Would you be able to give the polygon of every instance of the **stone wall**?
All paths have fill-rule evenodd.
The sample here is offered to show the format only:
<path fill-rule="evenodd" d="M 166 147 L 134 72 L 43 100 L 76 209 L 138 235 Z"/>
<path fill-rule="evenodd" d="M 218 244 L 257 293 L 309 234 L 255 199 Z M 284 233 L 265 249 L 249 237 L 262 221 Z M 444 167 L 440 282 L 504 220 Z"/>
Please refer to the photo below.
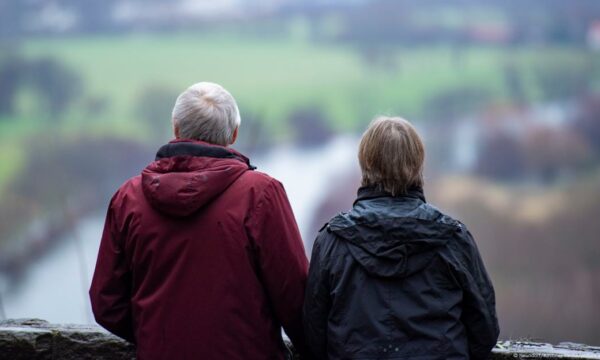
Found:
<path fill-rule="evenodd" d="M 135 350 L 132 345 L 108 333 L 96 326 L 70 325 L 54 325 L 41 320 L 29 319 L 27 320 L 8 320 L 0 322 L 0 360 L 35 360 L 39 359 L 50 360 L 84 360 L 88 359 L 101 360 L 135 360 Z M 600 359 L 600 347 L 592 347 L 578 344 L 564 343 L 556 346 L 538 343 L 505 341 L 499 342 L 492 355 L 492 360 L 510 359 Z"/>
<path fill-rule="evenodd" d="M 135 350 L 132 345 L 110 334 L 95 326 L 69 325 L 54 325 L 42 320 L 34 319 L 20 320 L 8 320 L 0 322 L 0 360 L 53 360 L 63 359 L 100 360 L 135 359 Z"/>

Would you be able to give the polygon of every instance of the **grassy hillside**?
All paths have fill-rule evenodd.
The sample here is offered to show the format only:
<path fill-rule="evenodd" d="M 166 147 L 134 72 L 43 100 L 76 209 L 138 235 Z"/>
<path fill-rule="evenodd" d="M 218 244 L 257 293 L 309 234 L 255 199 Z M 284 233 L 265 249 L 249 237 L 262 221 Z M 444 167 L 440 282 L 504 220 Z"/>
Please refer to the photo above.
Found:
<path fill-rule="evenodd" d="M 134 108 L 141 93 L 149 87 L 164 87 L 176 94 L 192 83 L 203 80 L 219 82 L 229 89 L 239 101 L 243 112 L 250 112 L 271 124 L 279 131 L 285 130 L 285 118 L 293 108 L 300 106 L 320 106 L 338 129 L 350 128 L 367 120 L 375 113 L 396 113 L 417 118 L 427 106 L 427 100 L 436 94 L 455 87 L 470 87 L 483 89 L 493 97 L 503 98 L 507 96 L 503 70 L 508 60 L 524 72 L 525 88 L 531 98 L 540 96 L 528 73 L 541 62 L 560 61 L 568 66 L 581 64 L 581 52 L 570 49 L 545 49 L 543 53 L 535 49 L 506 51 L 484 47 L 468 49 L 458 52 L 446 47 L 424 47 L 409 49 L 394 49 L 395 56 L 387 68 L 367 64 L 353 49 L 329 44 L 317 45 L 303 41 L 284 38 L 262 39 L 258 37 L 220 34 L 187 34 L 175 35 L 140 35 L 28 40 L 23 49 L 28 57 L 53 56 L 68 65 L 82 75 L 87 94 L 108 100 L 108 112 L 94 115 L 99 130 L 105 126 L 125 131 L 143 120 L 136 117 Z M 90 125 L 90 119 L 83 118 L 81 111 L 74 111 L 66 121 L 74 125 Z"/>
<path fill-rule="evenodd" d="M 535 74 L 539 69 L 548 68 L 558 73 L 566 69 L 580 69 L 599 62 L 599 55 L 572 48 L 517 48 L 426 46 L 407 48 L 379 48 L 383 55 L 338 44 L 308 42 L 305 38 L 282 34 L 263 37 L 253 34 L 214 31 L 200 33 L 111 35 L 29 39 L 22 44 L 21 51 L 27 59 L 53 58 L 81 77 L 83 94 L 60 119 L 50 119 L 40 108 L 36 95 L 25 89 L 18 98 L 20 114 L 11 119 L 0 119 L 0 194 L 3 186 L 19 169 L 24 158 L 23 148 L 39 134 L 51 132 L 59 137 L 81 134 L 108 134 L 143 140 L 150 136 L 155 125 L 149 123 L 140 112 L 140 99 L 150 89 L 163 89 L 165 122 L 176 95 L 192 83 L 199 81 L 213 81 L 223 84 L 238 99 L 243 117 L 251 117 L 267 124 L 277 138 L 283 140 L 289 136 L 288 115 L 296 109 L 304 107 L 317 107 L 321 109 L 333 128 L 339 131 L 362 129 L 374 114 L 399 114 L 418 122 L 425 119 L 436 103 L 433 99 L 460 89 L 469 89 L 457 98 L 485 93 L 488 101 L 503 102 L 511 97 L 505 70 L 508 65 L 515 69 L 525 96 L 530 101 L 542 100 L 544 95 Z M 596 79 L 600 78 L 597 68 L 591 72 Z M 438 116 L 438 121 L 445 121 L 445 112 Z"/>

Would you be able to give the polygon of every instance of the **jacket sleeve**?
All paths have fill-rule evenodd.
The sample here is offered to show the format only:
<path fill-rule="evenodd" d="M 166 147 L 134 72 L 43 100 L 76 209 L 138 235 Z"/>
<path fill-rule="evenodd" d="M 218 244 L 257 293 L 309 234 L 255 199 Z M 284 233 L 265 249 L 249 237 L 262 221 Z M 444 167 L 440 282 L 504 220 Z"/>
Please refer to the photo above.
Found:
<path fill-rule="evenodd" d="M 114 196 L 108 209 L 94 274 L 89 292 L 93 313 L 97 323 L 112 333 L 130 342 L 135 342 L 132 321 L 130 300 L 131 290 L 131 275 L 123 249 L 123 235 L 118 229 L 113 208 L 115 198 Z"/>
<path fill-rule="evenodd" d="M 271 180 L 262 193 L 248 223 L 248 232 L 254 247 L 259 276 L 268 296 L 275 315 L 295 347 L 301 354 L 306 356 L 307 350 L 302 325 L 302 308 L 308 268 L 308 263 L 303 244 L 289 201 L 282 184 L 275 180 Z"/>
<path fill-rule="evenodd" d="M 327 359 L 327 328 L 328 316 L 331 306 L 328 277 L 323 261 L 323 254 L 322 245 L 323 237 L 327 235 L 327 230 L 323 230 L 314 243 L 310 264 L 303 311 L 304 315 L 304 327 L 308 345 L 310 350 L 316 359 Z"/>
<path fill-rule="evenodd" d="M 461 271 L 457 274 L 463 290 L 463 313 L 461 319 L 466 328 L 468 338 L 470 357 L 476 360 L 489 358 L 491 350 L 496 344 L 499 334 L 499 328 L 495 306 L 495 295 L 493 287 L 485 268 L 481 257 L 471 233 L 462 224 L 459 233 L 461 245 L 458 255 Z"/>

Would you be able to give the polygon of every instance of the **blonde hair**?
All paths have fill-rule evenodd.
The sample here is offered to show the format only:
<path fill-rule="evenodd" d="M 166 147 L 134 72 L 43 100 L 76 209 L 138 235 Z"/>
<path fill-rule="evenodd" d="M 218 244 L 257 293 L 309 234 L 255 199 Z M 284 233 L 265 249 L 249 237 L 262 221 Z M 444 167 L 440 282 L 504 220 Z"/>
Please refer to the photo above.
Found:
<path fill-rule="evenodd" d="M 425 154 L 423 142 L 413 126 L 407 120 L 397 117 L 386 117 L 382 116 L 374 119 L 363 135 L 359 147 L 358 158 L 362 173 L 362 186 L 375 186 L 382 190 L 390 193 L 394 196 L 405 194 L 412 187 L 423 187 L 423 167 Z"/>
<path fill-rule="evenodd" d="M 208 82 L 201 82 L 193 85 L 179 95 L 173 108 L 172 117 L 173 124 L 178 126 L 181 138 L 201 140 L 214 144 L 226 146 L 233 142 L 233 135 L 236 128 L 240 126 L 241 120 L 238 108 L 235 100 L 231 94 L 221 86 L 217 84 Z"/>

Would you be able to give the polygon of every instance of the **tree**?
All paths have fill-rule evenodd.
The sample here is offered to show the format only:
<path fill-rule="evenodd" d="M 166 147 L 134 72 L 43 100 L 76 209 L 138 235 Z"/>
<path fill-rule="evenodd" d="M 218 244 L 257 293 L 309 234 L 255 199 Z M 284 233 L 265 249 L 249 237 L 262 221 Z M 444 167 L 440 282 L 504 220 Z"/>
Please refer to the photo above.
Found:
<path fill-rule="evenodd" d="M 551 101 L 560 101 L 579 97 L 587 93 L 590 87 L 590 81 L 591 65 L 588 61 L 583 64 L 567 64 L 549 60 L 549 62 L 538 65 L 535 71 L 535 78 L 545 98 Z"/>
<path fill-rule="evenodd" d="M 303 107 L 295 110 L 290 114 L 289 121 L 294 133 L 294 137 L 299 145 L 308 147 L 322 144 L 328 140 L 332 135 L 332 131 L 328 125 L 326 118 L 320 109 L 316 107 Z"/>
<path fill-rule="evenodd" d="M 466 115 L 479 109 L 490 102 L 491 97 L 489 93 L 486 89 L 472 86 L 462 86 L 441 91 L 434 95 L 426 102 L 425 111 L 430 118 L 437 120 L 456 120 L 457 117 Z"/>
<path fill-rule="evenodd" d="M 585 138 L 580 134 L 569 129 L 556 129 L 549 127 L 537 127 L 530 130 L 526 133 L 523 145 L 524 157 L 526 164 L 528 173 L 532 174 L 539 179 L 546 183 L 553 183 L 561 174 L 571 174 L 590 163 L 591 155 L 590 147 Z"/>
<path fill-rule="evenodd" d="M 477 173 L 493 179 L 508 180 L 514 180 L 523 174 L 524 168 L 522 147 L 518 140 L 509 134 L 502 132 L 497 132 L 490 136 L 484 142 L 481 150 L 476 169 Z"/>
<path fill-rule="evenodd" d="M 30 2 L 19 0 L 2 0 L 0 3 L 0 39 L 5 38 L 13 39 L 23 33 L 23 20 L 27 14 L 27 10 L 31 7 Z"/>
<path fill-rule="evenodd" d="M 15 99 L 18 91 L 25 77 L 27 70 L 27 66 L 22 58 L 15 56 L 11 56 L 0 63 L 0 115 L 14 115 L 15 109 Z"/>
<path fill-rule="evenodd" d="M 600 155 L 600 95 L 586 97 L 581 103 L 579 113 L 574 122 L 574 128 L 585 137 L 587 138 L 588 142 L 592 145 L 597 156 Z"/>
<path fill-rule="evenodd" d="M 234 147 L 246 155 L 251 157 L 256 154 L 265 151 L 272 145 L 273 135 L 268 127 L 261 120 L 262 116 L 258 113 L 252 112 L 241 105 L 240 110 L 242 118 L 242 124 Z"/>
<path fill-rule="evenodd" d="M 136 105 L 136 113 L 139 118 L 144 124 L 149 134 L 148 138 L 154 143 L 162 143 L 168 141 L 173 135 L 171 119 L 171 113 L 177 97 L 177 92 L 171 89 L 158 85 L 151 85 L 144 89 L 138 98 Z"/>
<path fill-rule="evenodd" d="M 57 61 L 51 58 L 41 58 L 43 59 L 33 60 L 27 64 L 29 80 L 34 90 L 40 98 L 44 110 L 48 111 L 53 118 L 60 116 L 75 100 L 81 96 L 82 90 L 82 82 L 80 77 L 74 72 Z"/>
<path fill-rule="evenodd" d="M 505 82 L 508 92 L 509 96 L 515 104 L 519 104 L 519 105 L 527 103 L 527 97 L 522 78 L 522 74 L 514 63 L 510 62 L 505 64 L 503 69 Z"/>

